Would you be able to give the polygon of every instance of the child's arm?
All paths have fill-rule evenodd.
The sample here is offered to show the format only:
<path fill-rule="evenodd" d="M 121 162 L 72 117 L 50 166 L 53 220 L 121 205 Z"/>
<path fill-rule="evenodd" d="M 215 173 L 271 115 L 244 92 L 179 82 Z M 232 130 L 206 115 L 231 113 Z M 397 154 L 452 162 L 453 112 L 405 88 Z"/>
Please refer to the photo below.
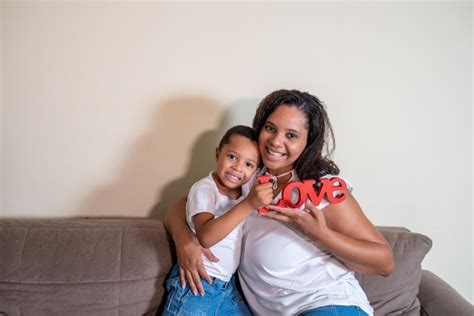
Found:
<path fill-rule="evenodd" d="M 223 215 L 215 219 L 213 213 L 200 213 L 193 216 L 193 219 L 197 237 L 201 245 L 205 248 L 209 248 L 211 247 L 223 239 L 254 210 L 267 205 L 271 203 L 273 198 L 272 183 L 265 183 L 263 184 L 258 184 L 253 187 L 247 197 L 240 202 Z"/>

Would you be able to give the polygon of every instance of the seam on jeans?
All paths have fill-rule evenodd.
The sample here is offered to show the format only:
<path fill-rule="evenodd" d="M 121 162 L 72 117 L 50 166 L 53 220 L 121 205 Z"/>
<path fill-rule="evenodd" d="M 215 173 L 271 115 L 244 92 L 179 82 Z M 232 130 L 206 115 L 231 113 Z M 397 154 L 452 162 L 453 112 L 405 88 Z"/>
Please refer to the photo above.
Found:
<path fill-rule="evenodd" d="M 234 304 L 234 306 L 239 306 L 243 304 L 245 304 L 242 297 L 241 297 L 240 293 L 236 293 L 238 294 L 231 295 L 230 298 L 232 304 Z"/>
<path fill-rule="evenodd" d="M 337 316 L 339 315 L 338 312 L 338 308 L 337 310 L 336 305 L 331 305 L 335 313 L 333 313 Z"/>
<path fill-rule="evenodd" d="M 183 292 L 179 299 L 179 303 L 178 304 L 179 308 L 183 307 L 183 305 L 185 305 L 188 299 L 194 296 L 194 297 L 198 295 L 194 295 L 194 293 L 190 290 L 192 289 L 187 289 L 189 290 Z M 198 294 L 199 296 L 201 295 L 199 294 Z"/>
<path fill-rule="evenodd" d="M 217 303 L 216 301 L 214 305 L 215 305 L 214 316 L 219 316 L 220 312 L 221 309 L 223 304 L 225 303 L 226 295 L 225 291 L 219 290 L 220 292 L 220 301 Z"/>
<path fill-rule="evenodd" d="M 179 303 L 177 308 L 176 311 L 176 315 L 205 315 L 209 313 L 211 303 L 211 299 L 207 298 L 206 299 L 206 304 L 201 304 L 200 307 L 201 307 L 206 311 L 201 310 L 197 311 L 191 310 L 188 309 L 190 308 L 184 308 L 189 299 L 193 298 L 197 296 L 201 298 L 200 295 L 194 295 L 190 289 L 186 289 L 179 299 Z M 204 295 L 210 295 L 212 294 L 207 293 Z M 193 313 L 191 314 L 188 313 Z"/>
<path fill-rule="evenodd" d="M 177 292 L 177 288 L 175 287 L 179 284 L 176 284 L 180 281 L 177 279 L 175 281 L 174 279 L 171 285 L 173 288 L 171 294 L 172 294 L 171 297 L 168 298 L 168 301 L 165 307 L 165 310 L 169 312 L 171 312 L 170 307 L 174 299 Z"/>

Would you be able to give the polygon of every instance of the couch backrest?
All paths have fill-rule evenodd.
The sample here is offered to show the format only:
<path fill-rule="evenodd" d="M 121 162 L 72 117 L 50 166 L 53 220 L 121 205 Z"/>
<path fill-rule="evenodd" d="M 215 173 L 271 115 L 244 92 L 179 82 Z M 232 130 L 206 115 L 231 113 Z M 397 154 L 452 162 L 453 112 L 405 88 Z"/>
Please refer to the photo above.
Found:
<path fill-rule="evenodd" d="M 164 292 L 163 282 L 172 265 L 170 243 L 161 221 L 152 219 L 78 219 L 50 220 L 0 220 L 0 312 L 9 315 L 140 315 L 145 314 L 154 315 L 161 305 Z M 406 314 L 419 314 L 419 303 L 416 297 L 421 276 L 421 261 L 432 246 L 428 237 L 395 227 L 378 227 L 393 248 L 395 261 L 395 271 L 388 277 L 357 275 L 377 315 Z"/>
<path fill-rule="evenodd" d="M 171 266 L 170 246 L 162 221 L 149 219 L 140 220 L 124 219 L 117 220 L 107 219 L 87 220 L 69 219 L 67 220 L 0 220 L 0 312 L 11 315 L 131 315 L 154 314 L 160 305 L 163 294 L 163 282 Z"/>
<path fill-rule="evenodd" d="M 393 272 L 387 277 L 356 274 L 359 281 L 375 311 L 375 315 L 420 315 L 420 304 L 417 296 L 422 273 L 421 262 L 429 250 L 431 249 L 432 243 L 431 239 L 426 236 L 416 233 L 410 232 L 408 229 L 400 227 L 378 227 L 378 228 L 392 247 L 395 263 Z"/>

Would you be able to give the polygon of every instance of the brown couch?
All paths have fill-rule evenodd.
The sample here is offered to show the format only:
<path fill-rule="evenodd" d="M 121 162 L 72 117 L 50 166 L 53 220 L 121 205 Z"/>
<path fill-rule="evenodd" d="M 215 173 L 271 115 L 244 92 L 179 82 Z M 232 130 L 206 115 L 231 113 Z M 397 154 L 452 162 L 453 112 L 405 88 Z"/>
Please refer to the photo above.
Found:
<path fill-rule="evenodd" d="M 2 219 L 0 223 L 0 315 L 153 315 L 163 308 L 163 283 L 172 263 L 172 254 L 168 237 L 161 221 L 152 219 L 118 219 L 12 220 Z M 421 261 L 431 247 L 431 240 L 427 237 L 401 228 L 379 227 L 393 248 L 395 256 L 395 269 L 390 277 L 358 276 L 361 283 L 378 315 L 473 315 L 473 307 L 449 285 L 432 273 L 421 269 Z"/>

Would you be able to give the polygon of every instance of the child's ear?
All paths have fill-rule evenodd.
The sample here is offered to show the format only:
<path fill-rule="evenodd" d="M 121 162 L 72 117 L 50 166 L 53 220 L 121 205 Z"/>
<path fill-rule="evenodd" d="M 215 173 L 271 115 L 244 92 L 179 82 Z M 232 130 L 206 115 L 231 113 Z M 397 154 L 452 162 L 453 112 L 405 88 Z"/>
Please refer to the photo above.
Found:
<path fill-rule="evenodd" d="M 216 148 L 215 151 L 216 162 L 218 160 L 220 152 L 220 149 L 218 148 Z"/>

